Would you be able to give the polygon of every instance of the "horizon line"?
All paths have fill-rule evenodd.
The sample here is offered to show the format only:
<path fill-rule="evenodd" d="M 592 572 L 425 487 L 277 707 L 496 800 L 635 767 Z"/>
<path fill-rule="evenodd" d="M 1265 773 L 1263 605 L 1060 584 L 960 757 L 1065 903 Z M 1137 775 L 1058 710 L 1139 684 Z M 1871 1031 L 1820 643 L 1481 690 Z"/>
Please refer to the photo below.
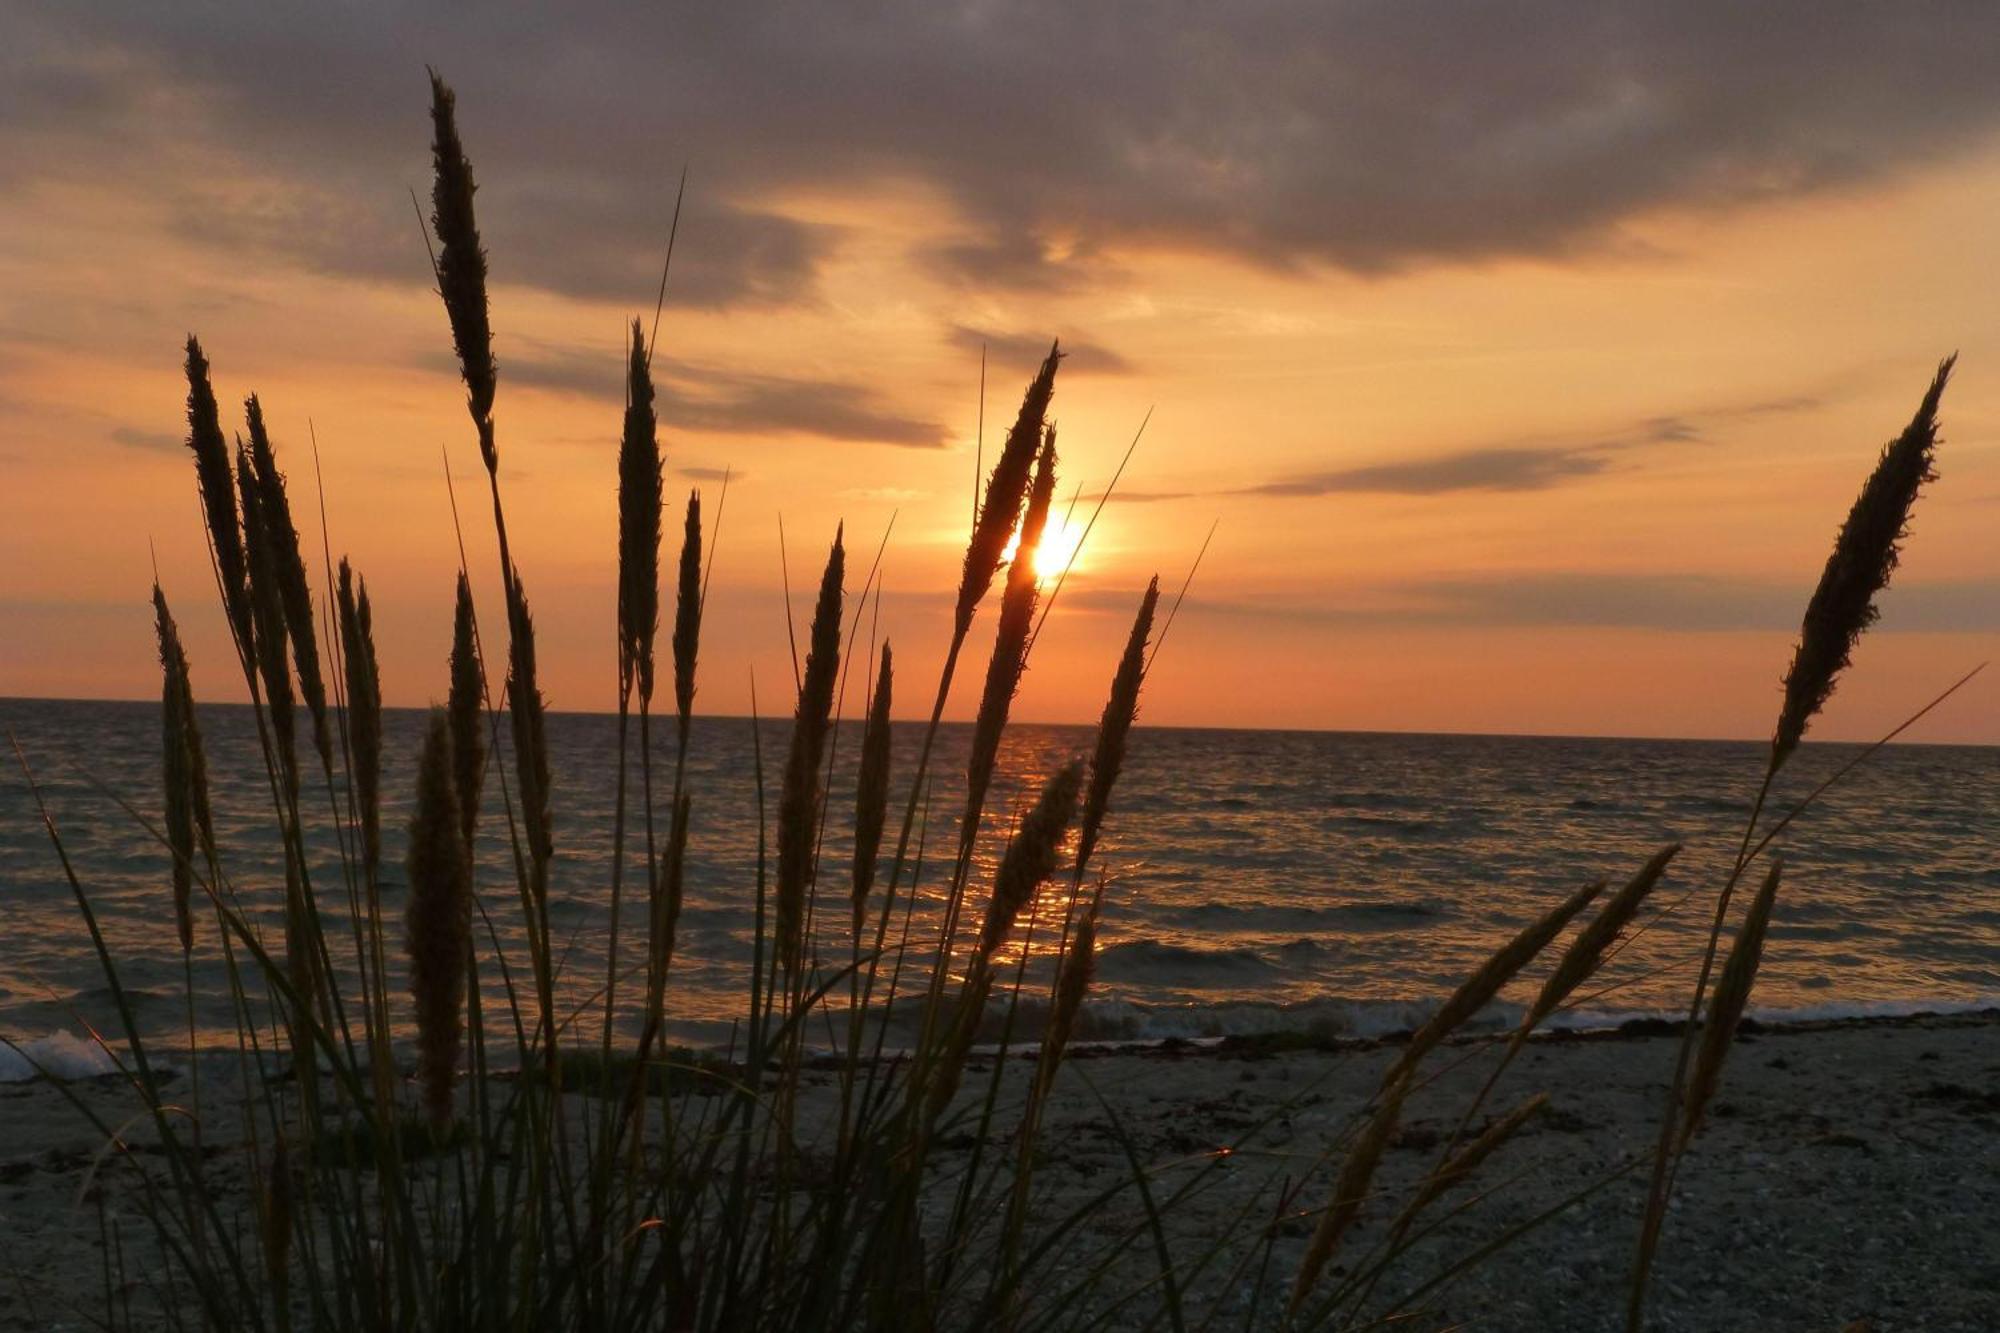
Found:
<path fill-rule="evenodd" d="M 1524 732 L 1395 728 L 1291 726 L 1287 727 L 1135 722 L 1134 730 L 1324 735 L 1421 737 L 1467 739 L 1646 742 L 1686 744 L 1768 745 L 1769 737 L 1616 734 L 1579 732 Z M 0 695 L 0 704 L 87 704 L 160 707 L 159 699 L 82 696 L 28 696 Z M 1909 740 L 1896 738 L 1882 746 L 1997 750 L 2000 741 Z M 755 718 L 747 714 L 695 713 L 694 721 L 784 723 L 782 712 Z M 1092 729 L 1096 722 L 1010 719 L 1010 725 L 1030 727 Z M 1877 743 L 1881 738 L 1808 738 L 1802 744 L 1817 746 L 1865 746 Z M 616 709 L 547 709 L 548 716 L 617 718 Z M 200 707 L 246 709 L 253 707 L 248 701 L 196 699 Z M 384 705 L 384 712 L 423 712 L 438 705 Z M 930 720 L 923 716 L 900 718 L 891 716 L 891 725 L 924 725 Z M 940 725 L 971 726 L 974 719 L 945 719 Z M 839 718 L 842 723 L 860 724 L 864 719 L 858 715 Z"/>

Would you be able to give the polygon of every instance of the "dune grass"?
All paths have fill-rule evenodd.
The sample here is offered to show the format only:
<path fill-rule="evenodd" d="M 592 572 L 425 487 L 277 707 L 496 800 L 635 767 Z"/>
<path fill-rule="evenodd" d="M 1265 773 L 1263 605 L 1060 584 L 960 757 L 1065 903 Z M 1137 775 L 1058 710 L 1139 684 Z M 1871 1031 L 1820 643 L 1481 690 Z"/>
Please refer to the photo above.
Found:
<path fill-rule="evenodd" d="M 755 910 L 755 963 L 732 1047 L 695 1053 L 668 1046 L 678 920 L 703 796 L 687 780 L 709 551 L 699 492 L 685 502 L 671 629 L 674 771 L 655 774 L 652 732 L 665 496 L 647 340 L 633 321 L 618 465 L 617 785 L 605 971 L 575 1003 L 548 910 L 559 831 L 527 585 L 508 545 L 485 259 L 452 91 L 432 76 L 435 269 L 491 499 L 506 625 L 483 636 L 464 566 L 423 745 L 400 916 L 384 898 L 381 692 L 366 585 L 343 559 L 327 583 L 326 654 L 284 473 L 255 396 L 244 403 L 249 442 L 230 455 L 204 349 L 186 344 L 189 434 L 221 603 L 256 716 L 284 884 L 237 883 L 212 825 L 190 667 L 164 591 L 153 589 L 163 675 L 164 811 L 134 812 L 171 864 L 170 912 L 186 959 L 205 948 L 227 964 L 243 1098 L 232 1104 L 168 1096 L 56 822 L 44 817 L 124 1026 L 109 1039 L 164 1147 L 142 1170 L 142 1215 L 167 1270 L 138 1314 L 107 1277 L 103 1322 L 234 1329 L 909 1329 L 1207 1325 L 1187 1296 L 1196 1274 L 1262 1274 L 1245 1326 L 1356 1327 L 1420 1316 L 1452 1265 L 1377 1301 L 1435 1212 L 1549 1103 L 1540 1092 L 1473 1132 L 1484 1102 L 1524 1042 L 1608 966 L 1674 859 L 1667 846 L 1605 896 L 1599 881 L 1551 904 L 1440 1005 L 1330 1142 L 1299 1144 L 1269 1194 L 1276 1218 L 1177 1252 L 1161 1222 L 1229 1152 L 1190 1164 L 1146 1162 L 1104 1100 L 1130 1173 L 1082 1202 L 1053 1207 L 1035 1179 L 1044 1114 L 1090 992 L 1108 874 L 1099 864 L 1147 675 L 1165 636 L 1156 578 L 1139 599 L 1092 748 L 1050 770 L 1030 807 L 996 819 L 989 792 L 1012 701 L 1050 601 L 1032 570 L 1060 462 L 1049 416 L 1062 358 L 1053 346 L 1026 390 L 978 504 L 922 743 L 911 771 L 893 772 L 888 727 L 898 659 L 886 642 L 855 660 L 874 575 L 853 589 L 844 532 L 833 534 L 815 596 L 785 754 L 757 754 L 757 873 L 738 889 Z M 1870 619 L 1931 457 L 1946 362 L 1909 430 L 1889 447 L 1843 531 L 1807 618 L 1759 798 L 1715 913 L 1657 1150 L 1637 1152 L 1614 1173 L 1653 1172 L 1630 1303 L 1636 1329 L 1677 1159 L 1698 1129 L 1750 994 L 1780 875 L 1769 844 L 1798 811 L 1766 820 L 1764 799 Z M 1467 1056 L 1450 1040 L 1506 987 L 1540 968 L 1534 1000 L 1430 1168 L 1402 1198 L 1383 1197 L 1375 1181 L 1406 1102 Z M 999 610 L 965 774 L 933 773 L 933 744 L 973 622 L 999 580 Z M 470 854 L 487 790 L 497 790 L 514 872 L 510 883 L 479 882 Z M 824 856 L 834 764 L 858 766 L 849 864 Z M 858 756 L 837 752 L 837 702 L 849 666 L 871 681 Z M 232 1143 L 250 1188 L 241 1207 L 210 1190 L 203 1141 Z M 1708 999 L 1734 886 L 1762 856 L 1769 867 Z M 913 1043 L 891 1050 L 875 1014 L 894 1004 L 921 1015 Z M 942 900 L 934 939 L 917 939 L 916 893 L 929 876 Z M 1288 1277 L 1272 1271 L 1286 1218 L 1311 1234 Z M 644 934 L 643 973 L 621 976 L 619 932 Z M 249 907 L 278 894 L 284 929 L 267 937 Z M 526 948 L 502 950 L 495 915 L 518 914 Z M 337 858 L 309 855 L 307 826 L 334 831 Z M 390 987 L 392 950 L 408 956 L 409 994 Z M 1140 1226 L 1095 1227 L 1136 1201 Z M 1355 1238 L 1368 1215 L 1388 1223 L 1365 1250 Z M 391 1036 L 414 1023 L 413 1069 Z"/>

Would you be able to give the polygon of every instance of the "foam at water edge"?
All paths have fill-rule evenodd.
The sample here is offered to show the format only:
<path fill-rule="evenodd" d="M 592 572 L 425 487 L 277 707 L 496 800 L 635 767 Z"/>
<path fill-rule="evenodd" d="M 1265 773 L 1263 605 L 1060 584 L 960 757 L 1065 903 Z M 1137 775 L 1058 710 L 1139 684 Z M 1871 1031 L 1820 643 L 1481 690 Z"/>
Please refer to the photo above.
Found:
<path fill-rule="evenodd" d="M 91 1077 L 118 1072 L 118 1066 L 107 1051 L 93 1042 L 68 1032 L 60 1031 L 45 1036 L 26 1039 L 9 1039 L 9 1044 L 0 1044 L 0 1083 L 24 1082 L 41 1076 L 36 1067 L 64 1079 Z"/>

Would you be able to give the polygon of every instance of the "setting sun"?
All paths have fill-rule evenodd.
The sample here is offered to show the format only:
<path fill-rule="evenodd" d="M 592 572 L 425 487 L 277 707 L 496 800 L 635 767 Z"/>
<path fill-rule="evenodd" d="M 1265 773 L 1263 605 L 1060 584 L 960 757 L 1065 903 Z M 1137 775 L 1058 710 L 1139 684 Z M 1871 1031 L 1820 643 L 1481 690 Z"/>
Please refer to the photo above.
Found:
<path fill-rule="evenodd" d="M 1078 555 L 1083 541 L 1085 526 L 1080 523 L 1073 523 L 1065 517 L 1051 517 L 1033 558 L 1034 571 L 1039 582 L 1059 578 Z M 1007 545 L 1003 558 L 1006 563 L 1011 563 L 1018 550 L 1020 536 L 1018 529 Z"/>

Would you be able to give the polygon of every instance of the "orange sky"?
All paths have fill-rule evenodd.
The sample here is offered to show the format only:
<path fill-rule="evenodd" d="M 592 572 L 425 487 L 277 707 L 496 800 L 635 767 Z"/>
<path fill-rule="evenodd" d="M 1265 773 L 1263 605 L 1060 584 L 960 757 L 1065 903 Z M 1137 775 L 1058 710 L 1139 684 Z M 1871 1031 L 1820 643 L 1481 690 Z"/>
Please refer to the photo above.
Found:
<path fill-rule="evenodd" d="M 425 53 L 457 83 L 493 267 L 503 485 L 554 708 L 600 709 L 614 702 L 615 473 L 623 323 L 650 304 L 679 162 L 690 160 L 689 206 L 659 337 L 672 538 L 685 492 L 732 469 L 702 662 L 701 708 L 746 712 L 753 672 L 767 712 L 787 706 L 779 515 L 799 614 L 838 520 L 861 570 L 893 515 L 881 625 L 897 644 L 905 712 L 929 692 L 969 513 L 981 341 L 989 343 L 988 445 L 1012 415 L 1042 339 L 1075 347 L 1056 389 L 1063 490 L 1098 491 L 1146 412 L 1152 423 L 1040 641 L 1015 715 L 1056 721 L 1094 717 L 1144 578 L 1177 586 L 1212 520 L 1221 526 L 1145 702 L 1149 723 L 1718 736 L 1766 735 L 1796 621 L 1838 523 L 1882 443 L 1906 422 L 1938 356 L 1959 349 L 1935 484 L 1921 500 L 1901 572 L 1817 735 L 1875 734 L 2000 647 L 2000 336 L 1990 221 L 2000 206 L 2000 110 L 1965 92 L 1952 142 L 1906 152 L 1925 127 L 1752 151 L 1827 104 L 1750 109 L 1710 155 L 1756 184 L 1721 190 L 1707 168 L 1598 197 L 1587 156 L 1546 178 L 1574 195 L 1575 224 L 1510 214 L 1519 181 L 1408 201 L 1385 179 L 1379 236 L 1351 252 L 1314 238 L 1316 193 L 1199 135 L 1200 161 L 1164 127 L 1154 143 L 1173 188 L 1239 196 L 1241 213 L 1162 193 L 1159 225 L 1090 184 L 1088 164 L 1001 163 L 1034 187 L 1019 219 L 949 157 L 962 108 L 939 93 L 937 145 L 895 141 L 840 88 L 783 92 L 855 154 L 841 172 L 781 161 L 802 131 L 784 122 L 661 142 L 645 163 L 578 163 L 522 125 L 506 79 L 520 51 L 405 52 L 383 95 L 343 79 L 347 45 L 295 70 L 295 132 L 216 91 L 221 55 L 144 30 L 71 30 L 52 18 L 28 25 L 42 81 L 8 95 L 0 180 L 0 694 L 143 698 L 158 691 L 147 599 L 153 557 L 188 635 L 199 695 L 239 698 L 206 564 L 184 436 L 178 344 L 190 328 L 204 340 L 225 408 L 260 393 L 301 513 L 313 509 L 309 422 L 319 441 L 330 543 L 369 579 L 390 703 L 419 704 L 443 694 L 454 548 L 438 451 L 450 453 L 487 616 L 498 588 L 478 462 L 407 191 L 426 186 Z M 1567 108 L 1530 107 L 1560 157 L 1632 113 L 1620 82 Z M 1915 733 L 1919 739 L 2000 742 L 2000 681 L 1979 681 Z M 618 104 L 575 56 L 524 96 L 588 126 Z M 1421 239 L 1430 210 L 1508 213 L 1491 235 Z M 1638 64 L 1642 106 L 1670 105 L 1680 73 Z M 596 207 L 631 262 L 591 272 Z M 1031 242 L 1032 273 L 988 261 L 1015 224 Z M 1322 226 L 1359 232 L 1371 215 L 1340 193 Z M 620 97 L 659 117 L 674 109 L 639 86 Z M 1382 171 L 1428 170 L 1420 141 Z M 1338 183 L 1367 199 L 1366 155 Z M 1238 72 L 1259 128 L 1256 69 Z"/>

